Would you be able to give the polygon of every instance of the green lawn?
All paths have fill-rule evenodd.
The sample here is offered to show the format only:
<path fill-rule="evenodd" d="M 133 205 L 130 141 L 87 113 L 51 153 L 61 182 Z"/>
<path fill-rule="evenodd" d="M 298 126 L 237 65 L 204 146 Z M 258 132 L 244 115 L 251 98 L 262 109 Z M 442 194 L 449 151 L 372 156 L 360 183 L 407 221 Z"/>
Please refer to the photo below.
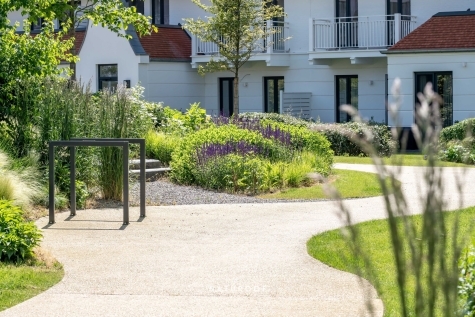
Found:
<path fill-rule="evenodd" d="M 424 159 L 422 154 L 396 154 L 388 158 L 384 158 L 384 163 L 387 165 L 393 165 L 416 166 L 426 166 L 428 162 Z M 371 158 L 367 157 L 361 157 L 339 156 L 334 156 L 334 162 L 337 163 L 362 164 L 373 164 Z M 439 161 L 439 166 L 444 167 L 474 167 L 473 165 L 469 165 L 458 163 Z"/>
<path fill-rule="evenodd" d="M 0 263 L 0 311 L 4 310 L 39 294 L 60 281 L 64 274 L 62 266 L 57 263 L 50 267 L 40 264 L 29 265 L 25 264 L 16 265 L 10 264 Z"/>
<path fill-rule="evenodd" d="M 376 175 L 377 174 L 355 171 L 334 169 L 333 171 L 334 175 L 330 176 L 330 179 L 343 198 L 357 198 L 377 196 L 382 195 L 382 194 Z M 317 199 L 328 198 L 324 191 L 322 184 L 317 184 L 311 187 L 289 188 L 275 193 L 260 195 L 259 198 L 274 199 Z"/>
<path fill-rule="evenodd" d="M 308 241 L 307 246 L 308 253 L 318 260 L 332 267 L 353 273 L 362 272 L 362 276 L 369 280 L 377 289 L 379 294 L 383 301 L 385 308 L 384 317 L 395 317 L 400 316 L 400 308 L 393 253 L 388 230 L 388 225 L 386 220 L 379 220 L 362 223 L 357 225 L 361 238 L 360 244 L 362 249 L 368 255 L 370 263 L 372 263 L 374 270 L 374 275 L 364 272 L 361 258 L 353 256 L 350 249 L 338 230 L 326 232 L 313 237 Z M 475 215 L 475 206 L 459 212 L 460 218 L 459 229 L 462 234 L 470 233 L 473 237 L 475 233 L 472 225 Z M 455 212 L 445 213 L 447 221 L 447 228 L 452 228 L 455 220 Z M 417 224 L 421 225 L 421 216 L 415 216 L 411 219 Z M 448 246 L 449 246 L 448 254 L 451 254 L 451 239 L 449 238 Z M 408 294 L 409 299 L 414 297 L 414 289 L 412 289 L 412 293 Z M 451 238 L 451 233 L 449 229 L 447 236 Z"/>

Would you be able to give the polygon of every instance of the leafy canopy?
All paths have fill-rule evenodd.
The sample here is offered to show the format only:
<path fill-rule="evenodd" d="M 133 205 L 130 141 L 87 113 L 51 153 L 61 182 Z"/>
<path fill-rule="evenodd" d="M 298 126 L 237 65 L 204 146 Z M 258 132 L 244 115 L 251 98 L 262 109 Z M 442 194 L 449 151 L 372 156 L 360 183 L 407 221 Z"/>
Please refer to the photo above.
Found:
<path fill-rule="evenodd" d="M 219 51 L 219 59 L 212 58 L 206 65 L 200 65 L 198 71 L 202 74 L 212 72 L 228 70 L 236 75 L 240 67 L 244 65 L 253 55 L 266 49 L 271 44 L 264 39 L 271 36 L 276 33 L 276 28 L 266 28 L 266 21 L 286 16 L 282 7 L 272 4 L 272 0 L 210 0 L 211 5 L 205 5 L 199 0 L 193 0 L 191 1 L 206 12 L 212 14 L 204 19 L 185 19 L 185 23 L 184 28 L 199 38 L 202 42 L 211 42 L 217 44 Z"/>

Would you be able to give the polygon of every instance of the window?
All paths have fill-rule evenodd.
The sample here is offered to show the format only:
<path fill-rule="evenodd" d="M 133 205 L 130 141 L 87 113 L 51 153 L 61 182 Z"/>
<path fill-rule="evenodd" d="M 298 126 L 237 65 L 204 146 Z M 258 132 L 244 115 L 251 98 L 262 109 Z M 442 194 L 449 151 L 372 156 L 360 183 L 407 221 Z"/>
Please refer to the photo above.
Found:
<path fill-rule="evenodd" d="M 34 31 L 40 31 L 43 27 L 43 18 L 38 18 L 36 21 L 31 24 L 31 30 Z"/>
<path fill-rule="evenodd" d="M 169 7 L 169 0 L 152 0 L 152 16 L 153 24 L 169 24 L 169 13 L 168 15 Z"/>
<path fill-rule="evenodd" d="M 99 73 L 98 80 L 98 90 L 107 89 L 111 90 L 115 90 L 117 88 L 118 82 L 118 69 L 117 64 L 111 64 L 109 65 L 98 65 L 98 75 Z"/>
<path fill-rule="evenodd" d="M 219 78 L 219 91 L 220 111 L 220 115 L 227 117 L 233 116 L 234 86 L 234 78 Z"/>
<path fill-rule="evenodd" d="M 269 113 L 280 113 L 280 91 L 284 89 L 284 77 L 264 77 L 264 112 Z"/>
<path fill-rule="evenodd" d="M 440 106 L 440 111 L 441 119 L 443 127 L 449 126 L 453 124 L 453 83 L 452 72 L 426 72 L 422 73 L 415 73 L 416 80 L 415 95 L 415 104 L 417 105 L 419 102 L 417 95 L 419 92 L 423 92 L 425 87 L 428 82 L 432 83 L 434 92 L 440 95 L 442 102 Z"/>
<path fill-rule="evenodd" d="M 351 105 L 357 109 L 358 109 L 358 75 L 346 75 L 344 76 L 336 76 L 336 123 L 342 123 L 351 121 L 351 116 L 345 112 L 339 110 L 341 105 Z"/>
<path fill-rule="evenodd" d="M 411 15 L 411 4 L 410 0 L 387 0 L 387 14 L 389 15 L 393 15 L 397 13 L 399 13 L 402 15 L 408 16 Z"/>
<path fill-rule="evenodd" d="M 338 23 L 337 30 L 337 42 L 338 47 L 342 48 L 349 47 L 358 47 L 358 0 L 336 0 L 336 19 Z"/>

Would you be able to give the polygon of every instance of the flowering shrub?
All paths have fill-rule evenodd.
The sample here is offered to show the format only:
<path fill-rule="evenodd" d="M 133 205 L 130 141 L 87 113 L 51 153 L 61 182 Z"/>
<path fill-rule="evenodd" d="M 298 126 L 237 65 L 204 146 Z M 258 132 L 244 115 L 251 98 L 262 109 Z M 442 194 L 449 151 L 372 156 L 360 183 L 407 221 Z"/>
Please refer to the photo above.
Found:
<path fill-rule="evenodd" d="M 475 164 L 475 153 L 467 144 L 462 141 L 451 141 L 446 144 L 441 145 L 439 152 L 439 159 L 443 161 L 447 161 L 451 162 L 469 164 Z"/>
<path fill-rule="evenodd" d="M 277 187 L 303 185 L 307 180 L 306 174 L 312 172 L 318 172 L 324 175 L 329 175 L 332 159 L 332 153 L 329 142 L 318 132 L 310 131 L 306 128 L 261 120 L 239 121 L 229 123 L 227 118 L 214 118 L 215 126 L 200 130 L 185 137 L 172 155 L 171 168 L 172 166 L 171 179 L 179 183 L 196 184 L 207 188 L 237 192 L 244 192 L 255 193 Z"/>

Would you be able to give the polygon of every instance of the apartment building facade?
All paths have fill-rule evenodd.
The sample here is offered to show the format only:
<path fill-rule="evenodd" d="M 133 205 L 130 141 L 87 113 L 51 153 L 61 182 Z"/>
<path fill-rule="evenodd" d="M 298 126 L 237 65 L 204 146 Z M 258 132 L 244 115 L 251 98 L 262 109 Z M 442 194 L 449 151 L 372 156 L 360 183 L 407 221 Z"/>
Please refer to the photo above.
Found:
<path fill-rule="evenodd" d="M 293 0 L 275 0 L 275 4 L 282 5 L 287 15 L 283 21 L 268 21 L 266 26 L 279 31 L 271 38 L 263 40 L 273 44 L 257 53 L 240 70 L 240 111 L 279 112 L 282 95 L 279 91 L 308 95 L 309 116 L 324 122 L 344 122 L 351 119 L 338 109 L 341 104 L 354 104 L 365 118 L 390 124 L 386 105 L 392 81 L 397 77 L 402 78 L 403 126 L 410 126 L 414 120 L 415 95 L 427 81 L 446 87 L 440 91 L 451 112 L 445 120 L 446 125 L 474 115 L 470 101 L 474 99 L 475 71 L 475 32 L 467 32 L 475 17 L 468 9 L 475 6 L 472 0 L 445 1 L 441 0 Z M 145 87 L 145 98 L 152 101 L 162 101 L 167 105 L 179 109 L 186 109 L 189 103 L 198 102 L 211 114 L 232 114 L 232 74 L 225 72 L 212 73 L 203 77 L 197 74 L 197 67 L 213 58 L 220 58 L 214 43 L 203 43 L 182 29 L 183 18 L 205 18 L 206 14 L 189 0 L 146 0 L 129 3 L 146 15 L 160 28 L 158 33 L 139 38 L 133 30 L 126 31 L 133 37 L 128 41 L 101 27 L 85 25 L 83 40 L 78 44 L 80 61 L 77 65 L 77 77 L 90 82 L 94 90 L 126 81 L 132 85 L 140 84 Z M 432 17 L 439 12 L 454 12 L 446 15 Z M 440 33 L 444 33 L 444 40 L 440 40 Z M 453 38 L 458 38 L 460 43 L 454 43 Z M 424 32 L 417 32 L 422 25 Z M 444 20 L 449 15 L 451 20 Z M 416 44 L 423 40 L 423 45 Z"/>

